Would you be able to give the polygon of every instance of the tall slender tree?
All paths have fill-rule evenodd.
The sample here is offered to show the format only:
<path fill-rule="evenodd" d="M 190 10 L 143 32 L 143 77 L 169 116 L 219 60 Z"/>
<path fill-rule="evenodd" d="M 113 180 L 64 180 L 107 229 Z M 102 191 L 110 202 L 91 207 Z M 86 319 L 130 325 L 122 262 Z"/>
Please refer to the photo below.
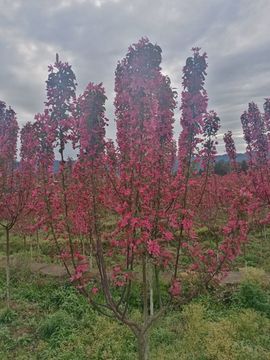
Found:
<path fill-rule="evenodd" d="M 0 102 L 0 226 L 5 230 L 6 244 L 6 293 L 7 305 L 10 306 L 10 232 L 21 217 L 26 215 L 24 213 L 30 193 L 32 189 L 32 182 L 33 178 L 31 168 L 31 163 L 26 153 L 22 150 L 21 153 L 22 158 L 19 164 L 16 160 L 17 150 L 17 139 L 19 129 L 15 113 L 11 108 L 7 108 L 4 102 Z M 25 141 L 24 132 L 22 132 L 21 141 L 22 149 L 25 147 Z"/>

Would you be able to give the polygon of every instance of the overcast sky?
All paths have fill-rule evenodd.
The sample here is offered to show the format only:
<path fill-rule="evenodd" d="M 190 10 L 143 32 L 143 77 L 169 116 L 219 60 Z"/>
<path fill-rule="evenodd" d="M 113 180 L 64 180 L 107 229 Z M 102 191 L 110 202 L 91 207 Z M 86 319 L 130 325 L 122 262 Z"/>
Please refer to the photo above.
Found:
<path fill-rule="evenodd" d="M 218 112 L 222 125 L 221 134 L 229 128 L 233 131 L 239 151 L 245 150 L 241 135 L 240 115 L 250 101 L 255 101 L 262 107 L 264 98 L 270 96 L 270 0 L 76 0 L 0 0 L 0 99 L 12 106 L 17 113 L 20 125 L 33 120 L 35 113 L 42 111 L 45 98 L 45 81 L 47 77 L 47 65 L 55 61 L 55 53 L 59 52 L 61 60 L 70 62 L 76 75 L 78 84 L 78 93 L 83 91 L 89 81 L 103 82 L 108 96 L 107 111 L 111 123 L 106 136 L 114 138 L 115 130 L 113 115 L 113 104 L 114 73 L 117 62 L 126 54 L 128 46 L 143 36 L 147 36 L 151 41 L 160 45 L 163 51 L 163 72 L 169 75 L 173 85 L 180 95 L 181 89 L 181 75 L 182 68 L 193 46 L 198 46 L 208 53 L 208 73 L 206 85 L 210 101 L 209 108 Z M 176 121 L 175 132 L 177 137 L 180 130 L 179 121 L 179 113 L 176 113 Z M 223 145 L 219 145 L 219 152 L 223 153 Z"/>

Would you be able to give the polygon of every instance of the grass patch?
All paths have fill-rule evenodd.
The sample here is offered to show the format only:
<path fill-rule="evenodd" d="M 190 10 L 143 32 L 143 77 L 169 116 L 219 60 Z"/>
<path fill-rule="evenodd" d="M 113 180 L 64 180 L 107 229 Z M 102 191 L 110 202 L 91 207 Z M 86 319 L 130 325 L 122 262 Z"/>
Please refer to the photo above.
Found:
<path fill-rule="evenodd" d="M 25 264 L 30 259 L 30 252 L 25 250 L 19 239 L 14 237 L 12 241 L 17 242 L 12 255 L 20 260 L 11 272 L 11 309 L 6 309 L 3 295 L 0 299 L 0 359 L 25 360 L 33 359 L 48 360 L 54 359 L 65 360 L 136 360 L 136 342 L 131 332 L 126 327 L 95 312 L 84 298 L 68 282 L 31 273 Z M 199 297 L 190 304 L 181 308 L 176 305 L 168 311 L 166 315 L 153 330 L 150 337 L 150 359 L 161 360 L 194 360 L 270 360 L 270 304 L 270 286 L 265 273 L 269 270 L 270 243 L 264 235 L 254 233 L 250 243 L 246 248 L 245 254 L 239 258 L 236 266 L 253 265 L 261 268 L 247 267 L 243 283 L 239 285 L 223 286 Z M 136 319 L 141 308 L 140 285 L 133 285 L 131 297 L 131 306 Z M 0 293 L 4 294 L 5 286 L 5 274 L 3 270 L 0 274 Z M 50 250 L 43 257 L 49 256 Z M 107 227 L 113 226 L 108 222 Z"/>

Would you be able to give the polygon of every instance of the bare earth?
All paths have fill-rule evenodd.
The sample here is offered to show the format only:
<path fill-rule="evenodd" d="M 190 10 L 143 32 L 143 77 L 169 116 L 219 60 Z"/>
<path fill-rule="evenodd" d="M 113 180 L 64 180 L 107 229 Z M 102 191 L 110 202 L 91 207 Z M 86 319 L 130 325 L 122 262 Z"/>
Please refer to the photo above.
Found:
<path fill-rule="evenodd" d="M 63 265 L 44 263 L 34 262 L 30 262 L 27 265 L 33 273 L 40 273 L 38 274 L 59 278 L 68 276 L 66 270 Z M 236 284 L 240 283 L 243 279 L 245 274 L 245 269 L 241 269 L 238 271 L 233 271 L 229 272 L 227 276 L 220 282 L 223 284 Z M 12 257 L 10 261 L 12 267 L 20 267 L 20 262 Z M 0 257 L 0 268 L 4 269 L 6 265 L 5 257 Z M 270 274 L 266 276 L 270 281 Z"/>

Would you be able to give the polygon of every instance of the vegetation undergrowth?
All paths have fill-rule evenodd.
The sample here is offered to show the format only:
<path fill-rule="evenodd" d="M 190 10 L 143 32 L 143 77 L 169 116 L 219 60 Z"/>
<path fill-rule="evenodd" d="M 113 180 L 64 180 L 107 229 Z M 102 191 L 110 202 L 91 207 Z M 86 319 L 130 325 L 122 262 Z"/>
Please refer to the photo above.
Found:
<path fill-rule="evenodd" d="M 86 299 L 79 295 L 72 285 L 64 280 L 58 280 L 31 273 L 27 269 L 13 270 L 12 277 L 12 300 L 10 309 L 5 308 L 4 295 L 5 281 L 3 272 L 0 277 L 1 298 L 0 303 L 0 359 L 56 359 L 131 360 L 136 359 L 136 344 L 133 336 L 124 326 L 97 313 L 89 306 Z M 224 286 L 201 296 L 187 306 L 174 305 L 152 331 L 150 342 L 150 359 L 223 360 L 267 360 L 270 356 L 270 290 L 269 283 L 261 282 L 263 270 L 253 270 L 248 271 L 246 277 L 240 285 Z M 138 308 L 140 301 L 135 288 L 133 310 L 135 318 L 139 313 Z"/>

